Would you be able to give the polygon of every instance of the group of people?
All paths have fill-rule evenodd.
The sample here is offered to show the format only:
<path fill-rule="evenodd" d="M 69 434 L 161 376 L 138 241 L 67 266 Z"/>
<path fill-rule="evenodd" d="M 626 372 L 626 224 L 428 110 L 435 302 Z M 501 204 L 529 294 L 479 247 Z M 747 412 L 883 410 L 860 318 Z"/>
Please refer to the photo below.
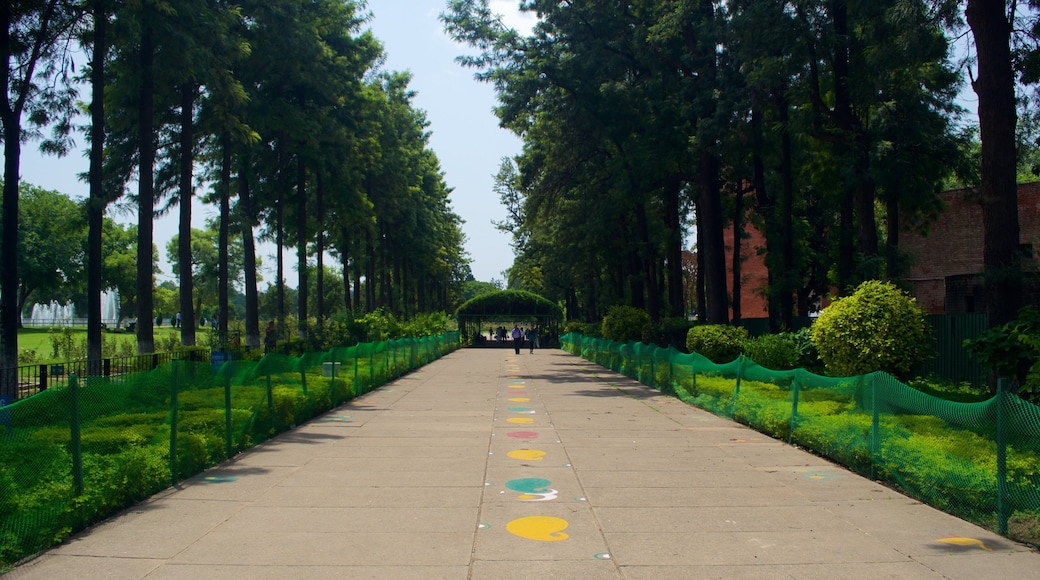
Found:
<path fill-rule="evenodd" d="M 510 333 L 510 337 L 513 341 L 515 354 L 520 354 L 520 350 L 526 340 L 528 344 L 530 353 L 533 353 L 534 349 L 539 347 L 539 334 L 536 328 L 532 328 L 522 329 L 515 325 Z"/>

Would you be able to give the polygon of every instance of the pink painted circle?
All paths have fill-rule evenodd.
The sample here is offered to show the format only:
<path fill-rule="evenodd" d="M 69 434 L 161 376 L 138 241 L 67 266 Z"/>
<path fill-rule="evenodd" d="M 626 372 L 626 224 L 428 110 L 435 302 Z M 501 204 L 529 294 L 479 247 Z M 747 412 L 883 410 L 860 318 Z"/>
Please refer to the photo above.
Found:
<path fill-rule="evenodd" d="M 515 431 L 507 433 L 507 436 L 514 438 L 523 439 L 534 439 L 538 437 L 538 433 L 530 431 Z"/>

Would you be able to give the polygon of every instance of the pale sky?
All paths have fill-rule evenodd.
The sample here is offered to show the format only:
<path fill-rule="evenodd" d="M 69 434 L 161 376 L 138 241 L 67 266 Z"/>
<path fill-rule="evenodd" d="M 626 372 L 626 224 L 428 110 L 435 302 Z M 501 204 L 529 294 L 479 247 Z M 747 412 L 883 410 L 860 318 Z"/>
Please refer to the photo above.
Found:
<path fill-rule="evenodd" d="M 468 48 L 456 44 L 444 33 L 438 15 L 445 10 L 446 0 L 367 0 L 374 18 L 368 25 L 385 46 L 388 70 L 410 71 L 413 76 L 411 87 L 417 94 L 412 105 L 426 112 L 432 134 L 430 146 L 439 158 L 447 185 L 455 189 L 451 195 L 452 209 L 464 219 L 463 230 L 467 238 L 466 249 L 472 261 L 471 268 L 477 281 L 504 280 L 502 272 L 511 265 L 513 259 L 509 236 L 496 230 L 491 221 L 504 219 L 506 213 L 492 187 L 501 159 L 520 153 L 521 141 L 509 132 L 499 128 L 492 110 L 496 103 L 492 86 L 473 80 L 473 70 L 463 68 L 453 61 Z M 86 172 L 87 162 L 82 147 L 63 158 L 39 155 L 36 142 L 24 145 L 21 163 L 21 180 L 80 199 L 88 195 L 87 184 L 77 179 L 77 174 Z M 161 257 L 159 281 L 174 279 L 166 258 L 165 245 L 177 231 L 176 211 L 156 222 L 155 242 Z M 490 4 L 507 25 L 526 32 L 535 19 L 518 11 L 519 0 L 492 0 Z M 268 244 L 258 250 L 265 263 L 262 273 L 265 282 L 274 282 L 274 248 Z M 193 225 L 200 229 L 205 219 L 216 215 L 217 208 L 196 203 L 193 210 Z M 136 224 L 136 215 L 114 215 L 117 221 Z M 287 283 L 295 286 L 295 274 L 286 271 Z M 82 116 L 76 123 L 85 125 L 89 120 Z"/>

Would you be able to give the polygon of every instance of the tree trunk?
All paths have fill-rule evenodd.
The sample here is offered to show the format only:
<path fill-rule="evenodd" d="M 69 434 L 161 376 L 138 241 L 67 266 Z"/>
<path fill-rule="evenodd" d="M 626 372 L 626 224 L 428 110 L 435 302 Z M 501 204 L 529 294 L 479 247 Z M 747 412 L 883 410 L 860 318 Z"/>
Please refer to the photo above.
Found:
<path fill-rule="evenodd" d="M 744 205 L 743 201 L 744 189 L 743 185 L 737 184 L 734 197 L 733 240 L 732 267 L 732 321 L 733 325 L 739 325 L 742 317 L 741 304 L 742 282 L 741 278 L 742 254 L 742 239 L 744 224 L 743 216 L 744 210 Z"/>
<path fill-rule="evenodd" d="M 798 273 L 794 269 L 794 235 L 793 219 L 795 190 L 794 185 L 793 151 L 789 121 L 789 104 L 783 89 L 777 91 L 776 99 L 781 131 L 781 166 L 779 170 L 782 184 L 781 190 L 780 215 L 781 264 L 782 280 L 781 290 L 779 294 L 781 325 L 783 329 L 789 330 L 793 329 L 793 317 L 795 296 L 799 285 Z"/>
<path fill-rule="evenodd" d="M 322 225 L 324 218 L 324 186 L 323 173 L 319 169 L 316 173 L 316 212 L 319 224 L 316 233 L 316 281 L 315 314 L 319 323 L 318 328 L 323 328 L 322 322 L 326 318 L 324 288 L 324 226 Z"/>
<path fill-rule="evenodd" d="M 698 232 L 703 234 L 703 246 L 699 247 L 699 253 L 703 253 L 704 261 L 704 278 L 707 310 L 703 319 L 710 324 L 727 324 L 729 307 L 727 294 L 724 229 L 718 161 L 714 155 L 704 150 L 700 154 L 700 170 L 698 174 Z"/>
<path fill-rule="evenodd" d="M 221 161 L 219 182 L 217 186 L 219 190 L 219 221 L 218 244 L 219 248 L 218 265 L 218 311 L 220 319 L 218 325 L 218 337 L 221 344 L 226 344 L 228 339 L 229 295 L 230 279 L 229 256 L 229 242 L 231 222 L 230 202 L 232 153 L 231 138 L 227 132 L 222 132 L 220 137 L 221 153 Z"/>
<path fill-rule="evenodd" d="M 857 133 L 855 141 L 854 153 L 856 157 L 855 166 L 856 183 L 855 188 L 855 210 L 857 221 L 857 252 L 862 263 L 860 268 L 861 278 L 866 279 L 877 279 L 880 275 L 877 261 L 879 243 L 878 239 L 875 209 L 876 190 L 873 179 L 869 174 L 870 161 L 869 146 L 869 137 L 863 133 L 857 122 Z"/>
<path fill-rule="evenodd" d="M 104 0 L 95 0 L 92 4 L 94 22 L 91 70 L 90 138 L 89 195 L 87 206 L 88 232 L 87 280 L 87 376 L 98 376 L 102 374 L 102 316 L 101 295 L 103 291 L 103 224 L 105 208 L 107 204 L 104 187 L 103 158 L 106 134 L 104 120 L 105 64 L 107 52 L 107 33 L 108 15 Z"/>
<path fill-rule="evenodd" d="M 353 308 L 352 303 L 352 296 L 350 280 L 349 257 L 349 253 L 350 245 L 348 239 L 349 234 L 344 227 L 341 236 L 341 246 L 340 251 L 341 265 L 343 277 L 344 303 L 343 305 L 346 312 L 350 312 Z"/>
<path fill-rule="evenodd" d="M 297 336 L 302 340 L 307 339 L 308 297 L 307 246 L 308 226 L 307 228 L 306 167 L 301 155 L 297 159 L 297 249 L 298 271 L 298 315 Z"/>
<path fill-rule="evenodd" d="M 284 261 L 284 192 L 280 186 L 278 192 L 279 197 L 276 201 L 276 279 L 276 309 L 277 327 L 280 332 L 284 332 L 285 316 L 286 313 L 285 306 Z"/>
<path fill-rule="evenodd" d="M 706 263 L 703 248 L 705 244 L 704 237 L 702 229 L 698 226 L 697 230 L 696 261 L 697 265 L 695 282 L 697 299 L 697 319 L 702 322 L 705 320 L 707 308 L 707 300 L 705 288 L 705 277 Z M 699 200 L 697 204 L 696 217 L 698 225 L 701 219 L 701 205 Z"/>
<path fill-rule="evenodd" d="M 768 300 L 767 304 L 769 329 L 771 333 L 781 332 L 780 302 L 782 290 L 780 282 L 785 273 L 779 268 L 776 249 L 780 237 L 776 203 L 767 186 L 765 174 L 765 165 L 763 157 L 764 145 L 762 114 L 756 94 L 752 94 L 751 115 L 753 187 L 755 192 L 755 210 L 764 222 L 763 235 L 765 239 L 765 259 L 767 268 Z"/>
<path fill-rule="evenodd" d="M 139 89 L 138 122 L 139 176 L 138 199 L 138 232 L 136 300 L 138 355 L 154 353 L 153 315 L 154 311 L 153 285 L 154 169 L 155 156 L 154 113 L 154 51 L 151 25 L 145 21 L 142 28 L 139 61 L 141 80 Z"/>
<path fill-rule="evenodd" d="M 981 143 L 981 178 L 984 237 L 983 246 L 988 324 L 990 328 L 1002 325 L 1016 318 L 1022 299 L 1019 227 L 1016 176 L 1015 132 L 1017 119 L 1014 90 L 1015 81 L 1010 50 L 1012 28 L 1006 14 L 1004 2 L 968 0 L 965 15 L 974 36 L 978 60 L 978 77 L 972 85 L 979 98 L 979 119 Z"/>
<path fill-rule="evenodd" d="M 181 345 L 186 346 L 194 346 L 196 342 L 193 305 L 194 288 L 193 283 L 192 234 L 191 230 L 193 185 L 193 117 L 196 88 L 186 82 L 181 87 L 181 103 L 179 152 L 180 154 L 178 258 L 179 262 L 179 305 L 182 316 L 181 335 Z"/>
<path fill-rule="evenodd" d="M 376 308 L 376 251 L 374 245 L 373 237 L 370 231 L 366 230 L 365 293 L 365 312 L 373 312 Z"/>
<path fill-rule="evenodd" d="M 641 273 L 644 280 L 643 284 L 646 289 L 646 309 L 652 321 L 656 322 L 660 321 L 660 294 L 657 282 L 655 263 L 654 249 L 649 237 L 649 226 L 647 218 L 645 205 L 641 202 L 636 205 L 637 212 L 638 246 L 640 248 L 639 257 L 642 266 Z"/>
<path fill-rule="evenodd" d="M 18 255 L 19 219 L 19 167 L 21 136 L 19 121 L 20 115 L 13 114 L 8 106 L 3 106 L 3 116 L 4 152 L 3 217 L 2 238 L 0 250 L 5 259 L 0 260 L 0 394 L 14 399 L 17 395 L 18 334 L 19 316 L 17 293 L 19 282 L 17 260 L 12 258 Z M 8 105 L 4 89 L 4 104 Z"/>
<path fill-rule="evenodd" d="M 680 180 L 672 180 L 666 185 L 665 194 L 665 219 L 668 238 L 666 251 L 668 302 L 668 317 L 679 317 L 685 315 L 686 309 L 683 297 L 682 237 L 682 232 L 680 214 L 680 204 L 681 184 Z"/>
<path fill-rule="evenodd" d="M 253 229 L 255 219 L 249 185 L 248 156 L 244 151 L 239 162 L 240 169 L 238 179 L 239 202 L 242 206 L 242 213 L 240 217 L 241 229 L 243 238 L 245 290 L 246 332 L 246 344 L 253 348 L 259 348 L 262 344 L 260 335 L 258 286 L 256 270 L 256 254 Z"/>

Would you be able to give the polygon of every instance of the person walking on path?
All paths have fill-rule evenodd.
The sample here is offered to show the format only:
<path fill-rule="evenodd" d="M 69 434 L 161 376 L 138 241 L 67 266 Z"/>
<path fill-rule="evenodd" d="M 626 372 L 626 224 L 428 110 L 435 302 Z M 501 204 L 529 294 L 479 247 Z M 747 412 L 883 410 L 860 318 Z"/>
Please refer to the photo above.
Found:
<path fill-rule="evenodd" d="M 523 339 L 523 335 L 522 331 L 518 328 L 515 324 L 511 332 L 511 336 L 514 342 L 514 346 L 515 354 L 520 354 L 520 350 L 522 343 Z"/>
<path fill-rule="evenodd" d="M 530 328 L 526 330 L 526 334 L 525 338 L 528 343 L 529 349 L 529 353 L 533 354 L 533 353 L 537 339 L 537 330 L 534 328 Z"/>

